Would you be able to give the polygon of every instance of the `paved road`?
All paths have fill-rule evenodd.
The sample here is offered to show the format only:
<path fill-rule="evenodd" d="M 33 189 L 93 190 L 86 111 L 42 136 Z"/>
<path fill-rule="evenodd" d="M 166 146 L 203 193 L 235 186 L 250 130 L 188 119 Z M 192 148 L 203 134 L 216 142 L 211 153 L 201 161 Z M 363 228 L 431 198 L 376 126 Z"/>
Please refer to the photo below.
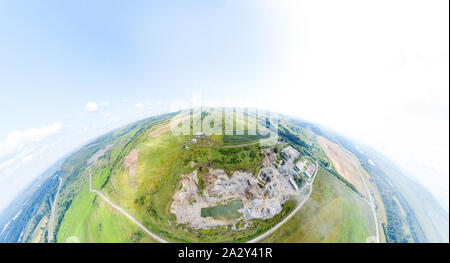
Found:
<path fill-rule="evenodd" d="M 113 203 L 108 199 L 100 192 L 97 190 L 93 190 L 92 187 L 92 176 L 90 170 L 89 172 L 89 188 L 91 193 L 94 193 L 101 197 L 105 202 L 126 216 L 133 222 L 143 231 L 154 239 L 161 243 L 168 243 L 168 242 L 155 234 L 151 232 L 123 209 Z"/>
<path fill-rule="evenodd" d="M 46 242 L 50 243 L 53 242 L 53 235 L 54 225 L 55 215 L 56 205 L 59 193 L 62 184 L 62 180 L 59 176 L 59 183 L 55 197 L 54 201 L 52 205 L 51 215 L 49 220 L 48 235 L 48 241 Z"/>
<path fill-rule="evenodd" d="M 309 183 L 310 187 L 308 194 L 308 196 L 297 206 L 293 212 L 292 212 L 284 219 L 268 231 L 261 235 L 247 242 L 248 243 L 255 243 L 260 241 L 270 235 L 285 223 L 292 217 L 297 213 L 310 197 L 311 194 L 313 189 L 313 185 L 318 169 L 318 165 L 316 161 L 316 166 L 317 168 L 314 174 L 314 176 L 311 182 Z"/>

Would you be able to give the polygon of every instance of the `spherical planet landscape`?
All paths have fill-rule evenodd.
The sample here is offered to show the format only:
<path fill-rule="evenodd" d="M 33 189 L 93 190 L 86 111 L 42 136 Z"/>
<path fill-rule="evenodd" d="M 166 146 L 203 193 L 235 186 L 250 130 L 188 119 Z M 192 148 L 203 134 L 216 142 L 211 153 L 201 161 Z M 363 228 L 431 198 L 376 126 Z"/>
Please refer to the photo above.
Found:
<path fill-rule="evenodd" d="M 293 117 L 257 109 L 227 108 L 196 108 L 148 118 L 105 134 L 64 158 L 51 167 L 26 189 L 4 212 L 0 218 L 0 242 L 123 242 L 127 243 L 206 242 L 264 242 L 325 243 L 406 242 L 448 242 L 448 216 L 429 192 L 419 184 L 412 180 L 391 161 L 371 148 L 353 141 L 327 128 Z"/>

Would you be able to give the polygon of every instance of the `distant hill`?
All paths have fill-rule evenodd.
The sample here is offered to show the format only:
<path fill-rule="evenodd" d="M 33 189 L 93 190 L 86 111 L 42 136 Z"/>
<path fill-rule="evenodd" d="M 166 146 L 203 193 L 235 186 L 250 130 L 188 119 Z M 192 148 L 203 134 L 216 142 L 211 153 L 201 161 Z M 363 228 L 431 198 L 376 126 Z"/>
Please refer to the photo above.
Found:
<path fill-rule="evenodd" d="M 52 240 L 64 242 L 75 233 L 83 242 L 155 242 L 127 218 L 110 209 L 103 201 L 90 191 L 89 184 L 91 171 L 93 187 L 135 216 L 156 234 L 172 242 L 246 241 L 268 230 L 294 209 L 295 201 L 289 200 L 278 215 L 269 220 L 255 219 L 249 226 L 247 221 L 240 222 L 233 227 L 223 226 L 212 229 L 194 229 L 184 224 L 177 224 L 176 216 L 169 212 L 174 193 L 180 188 L 180 176 L 196 171 L 199 175 L 198 187 L 204 189 L 215 176 L 208 173 L 208 169 L 222 169 L 229 177 L 235 171 L 245 171 L 256 176 L 262 165 L 263 150 L 273 151 L 276 161 L 282 163 L 280 145 L 265 149 L 260 142 L 268 139 L 268 134 L 249 134 L 249 127 L 260 126 L 274 133 L 270 118 L 262 114 L 246 113 L 239 120 L 223 118 L 222 123 L 231 123 L 235 130 L 232 134 L 220 135 L 206 135 L 202 133 L 177 137 L 169 133 L 169 121 L 181 112 L 175 112 L 145 119 L 120 128 L 101 136 L 67 156 L 47 170 L 20 194 L 0 215 L 0 242 L 49 242 L 49 222 L 54 204 L 54 223 Z M 279 233 L 267 238 L 279 242 L 321 242 L 364 242 L 367 235 L 372 235 L 374 224 L 370 206 L 362 190 L 338 173 L 328 155 L 317 142 L 317 135 L 323 136 L 353 154 L 352 160 L 357 160 L 359 167 L 370 175 L 370 185 L 376 188 L 378 192 L 375 196 L 382 205 L 376 209 L 383 209 L 384 217 L 380 224 L 387 242 L 449 242 L 449 215 L 425 188 L 412 180 L 391 161 L 368 146 L 361 145 L 357 147 L 351 140 L 327 128 L 294 117 L 278 115 L 278 141 L 283 147 L 290 146 L 296 150 L 298 155 L 312 157 L 320 167 L 317 188 L 305 208 L 308 213 L 324 213 L 308 216 L 299 214 Z M 211 124 L 213 115 L 222 116 L 223 112 L 204 112 L 196 110 L 200 117 L 189 123 L 189 130 Z M 313 225 L 325 226 L 330 219 L 330 225 L 340 227 L 319 230 L 297 231 L 294 236 L 288 233 Z M 341 236 L 329 234 L 340 230 Z M 251 123 L 248 118 L 259 117 Z M 310 218 L 320 218 L 319 222 Z M 57 190 L 61 180 L 61 189 Z M 234 110 L 224 109 L 229 113 Z"/>
<path fill-rule="evenodd" d="M 329 129 L 318 125 L 305 122 L 297 119 L 292 121 L 300 126 L 310 129 L 344 147 L 355 155 L 363 166 L 373 178 L 371 181 L 380 189 L 388 218 L 388 223 L 384 228 L 389 242 L 449 242 L 449 214 L 428 190 L 413 180 L 409 179 L 407 175 L 391 161 L 370 147 L 363 145 L 358 145 L 359 149 L 347 138 Z"/>

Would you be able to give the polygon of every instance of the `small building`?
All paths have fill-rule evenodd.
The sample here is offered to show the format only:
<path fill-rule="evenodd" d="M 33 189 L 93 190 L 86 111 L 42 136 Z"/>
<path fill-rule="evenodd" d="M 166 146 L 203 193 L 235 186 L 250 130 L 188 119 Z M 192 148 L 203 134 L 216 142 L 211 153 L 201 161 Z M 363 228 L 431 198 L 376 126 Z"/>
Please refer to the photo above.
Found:
<path fill-rule="evenodd" d="M 195 136 L 199 137 L 203 136 L 204 133 L 201 131 L 197 131 L 199 132 L 195 132 L 194 135 Z"/>
<path fill-rule="evenodd" d="M 310 164 L 306 170 L 305 173 L 308 177 L 309 178 L 311 178 L 313 173 L 315 169 L 314 165 Z"/>
<path fill-rule="evenodd" d="M 291 185 L 294 189 L 296 192 L 298 190 L 298 186 L 297 185 L 291 176 L 289 179 L 289 181 Z"/>
<path fill-rule="evenodd" d="M 281 153 L 282 153 L 283 157 L 287 159 L 288 161 L 292 162 L 300 156 L 300 153 L 295 149 L 291 146 L 287 146 L 289 147 L 284 148 Z"/>
<path fill-rule="evenodd" d="M 295 167 L 296 167 L 299 172 L 303 172 L 305 164 L 305 160 L 304 162 L 299 162 L 301 161 L 297 162 Z"/>

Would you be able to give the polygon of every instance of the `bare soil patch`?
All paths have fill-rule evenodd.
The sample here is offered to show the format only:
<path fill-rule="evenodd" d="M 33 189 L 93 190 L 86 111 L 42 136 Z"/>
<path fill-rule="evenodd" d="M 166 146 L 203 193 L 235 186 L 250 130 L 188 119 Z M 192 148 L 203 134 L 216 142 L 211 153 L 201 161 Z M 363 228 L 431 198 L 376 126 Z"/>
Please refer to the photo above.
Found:
<path fill-rule="evenodd" d="M 361 193 L 367 197 L 367 193 L 364 184 L 357 170 L 353 165 L 346 152 L 338 145 L 321 136 L 318 136 L 318 141 L 320 145 L 331 160 L 338 173 L 354 186 Z"/>
<path fill-rule="evenodd" d="M 133 149 L 125 158 L 123 165 L 124 167 L 128 169 L 129 183 L 130 186 L 136 186 L 140 183 L 138 183 L 137 174 L 137 167 L 138 155 L 138 151 L 135 149 Z"/>

